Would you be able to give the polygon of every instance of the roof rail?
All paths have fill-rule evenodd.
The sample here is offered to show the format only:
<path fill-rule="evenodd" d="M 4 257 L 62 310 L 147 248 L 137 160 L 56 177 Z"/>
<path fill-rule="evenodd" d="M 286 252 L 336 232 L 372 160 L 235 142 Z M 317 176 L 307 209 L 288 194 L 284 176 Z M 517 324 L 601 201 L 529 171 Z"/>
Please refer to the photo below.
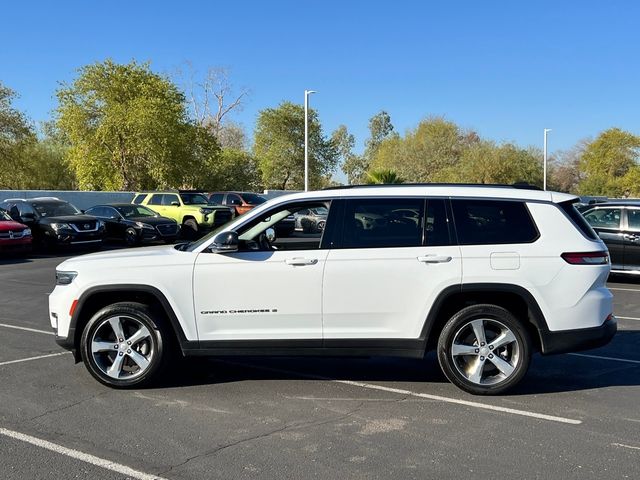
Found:
<path fill-rule="evenodd" d="M 489 184 L 467 183 L 413 183 L 391 184 L 373 184 L 345 185 L 322 188 L 324 190 L 336 190 L 358 188 L 369 188 L 392 187 L 405 187 L 428 186 L 445 186 L 449 187 L 462 186 L 466 186 L 490 188 L 511 188 L 533 190 L 542 190 L 540 187 L 523 182 L 519 182 L 512 184 Z"/>
<path fill-rule="evenodd" d="M 61 201 L 61 199 L 57 197 L 49 196 L 44 196 L 42 197 L 36 197 L 25 199 L 23 200 L 27 201 L 38 200 L 38 201 L 42 200 L 57 201 Z"/>

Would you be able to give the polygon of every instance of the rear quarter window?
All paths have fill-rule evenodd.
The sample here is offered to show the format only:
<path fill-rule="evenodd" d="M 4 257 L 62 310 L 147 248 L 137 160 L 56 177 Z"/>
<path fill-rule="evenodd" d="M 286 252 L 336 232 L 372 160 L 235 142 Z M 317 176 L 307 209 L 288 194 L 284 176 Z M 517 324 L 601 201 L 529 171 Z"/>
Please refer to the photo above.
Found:
<path fill-rule="evenodd" d="M 598 236 L 577 208 L 574 202 L 569 201 L 560 203 L 558 205 L 567 215 L 578 229 L 588 238 L 592 240 L 597 240 Z"/>
<path fill-rule="evenodd" d="M 452 201 L 452 205 L 455 226 L 459 243 L 463 245 L 506 244 L 529 243 L 533 242 L 539 237 L 539 233 L 525 203 L 521 201 L 487 200 L 461 199 Z"/>

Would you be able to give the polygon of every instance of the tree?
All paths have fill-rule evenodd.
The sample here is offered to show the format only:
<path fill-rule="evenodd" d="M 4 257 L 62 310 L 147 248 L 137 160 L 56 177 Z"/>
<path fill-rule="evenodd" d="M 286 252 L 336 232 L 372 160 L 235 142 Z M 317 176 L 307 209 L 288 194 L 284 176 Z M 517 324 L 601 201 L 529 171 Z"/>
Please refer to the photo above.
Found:
<path fill-rule="evenodd" d="M 549 169 L 549 188 L 552 190 L 571 193 L 576 193 L 583 175 L 580 169 L 580 161 L 590 140 L 584 139 L 578 142 L 575 146 L 568 150 L 559 152 L 550 158 Z"/>
<path fill-rule="evenodd" d="M 67 157 L 82 189 L 96 189 L 131 190 L 191 186 L 196 186 L 206 172 L 205 168 L 215 162 L 220 150 L 214 136 L 204 128 L 193 124 L 188 118 L 184 96 L 170 80 L 151 71 L 149 65 L 133 61 L 128 64 L 118 64 L 108 60 L 81 68 L 77 79 L 70 85 L 65 85 L 57 91 L 58 103 L 56 125 L 70 144 Z"/>
<path fill-rule="evenodd" d="M 397 173 L 392 170 L 384 169 L 374 170 L 367 172 L 367 184 L 401 184 L 405 181 L 397 175 Z"/>
<path fill-rule="evenodd" d="M 276 108 L 270 108 L 260 111 L 255 128 L 253 152 L 258 161 L 264 188 L 287 189 L 304 189 L 304 110 L 302 106 L 288 102 L 283 102 Z M 316 111 L 311 109 L 309 113 L 309 179 L 311 188 L 317 188 L 325 184 L 330 176 L 335 170 L 338 159 L 338 153 L 333 142 L 325 138 Z"/>
<path fill-rule="evenodd" d="M 509 143 L 499 145 L 491 141 L 483 140 L 474 143 L 464 150 L 457 165 L 448 169 L 445 175 L 447 181 L 452 181 L 466 183 L 493 184 L 512 184 L 520 182 L 525 182 L 533 185 L 542 186 L 542 179 L 541 156 L 539 152 L 533 149 L 524 149 Z"/>
<path fill-rule="evenodd" d="M 221 127 L 216 137 L 222 149 L 232 149 L 244 151 L 247 150 L 247 142 L 246 134 L 242 126 L 234 122 L 225 122 Z"/>
<path fill-rule="evenodd" d="M 392 125 L 390 116 L 386 111 L 382 110 L 377 114 L 372 117 L 369 121 L 369 126 L 370 136 L 365 143 L 365 158 L 370 161 L 371 161 L 376 154 L 381 143 L 386 139 L 393 135 L 394 131 L 394 126 Z"/>
<path fill-rule="evenodd" d="M 377 147 L 369 168 L 373 170 L 388 169 L 395 171 L 409 182 L 430 182 L 447 181 L 451 175 L 452 169 L 458 165 L 464 151 L 479 140 L 475 133 L 462 130 L 454 123 L 437 117 L 426 119 L 420 122 L 416 128 L 408 131 L 404 137 L 391 135 L 384 139 Z"/>
<path fill-rule="evenodd" d="M 640 152 L 640 137 L 617 128 L 612 128 L 603 132 L 592 142 L 586 146 L 579 162 L 579 166 L 583 176 L 578 186 L 578 192 L 587 195 L 599 195 L 616 196 L 629 195 L 636 196 L 640 195 L 640 184 L 636 182 L 640 175 L 638 163 Z"/>
<path fill-rule="evenodd" d="M 0 83 L 0 188 L 7 189 L 20 188 L 26 177 L 27 177 L 20 167 L 25 158 L 25 150 L 32 147 L 37 141 L 35 133 L 27 118 L 23 114 L 13 107 L 13 102 L 17 96 L 14 91 Z"/>
<path fill-rule="evenodd" d="M 356 184 L 361 181 L 365 170 L 365 166 L 364 157 L 353 153 L 353 149 L 355 146 L 355 137 L 349 133 L 345 125 L 341 125 L 332 133 L 331 140 L 336 148 L 339 157 L 342 162 L 342 170 L 347 176 L 348 184 Z"/>

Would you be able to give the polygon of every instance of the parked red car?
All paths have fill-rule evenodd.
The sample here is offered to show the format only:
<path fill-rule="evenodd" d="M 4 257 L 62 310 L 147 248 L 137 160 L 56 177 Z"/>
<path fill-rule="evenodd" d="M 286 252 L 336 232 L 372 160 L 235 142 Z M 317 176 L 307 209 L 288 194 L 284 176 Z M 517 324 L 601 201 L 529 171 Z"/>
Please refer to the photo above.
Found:
<path fill-rule="evenodd" d="M 235 210 L 235 215 L 241 215 L 255 207 L 267 201 L 267 199 L 257 194 L 248 192 L 214 192 L 209 195 L 209 203 L 217 205 L 225 205 Z"/>
<path fill-rule="evenodd" d="M 32 248 L 32 236 L 31 231 L 26 225 L 13 221 L 12 219 L 6 211 L 0 209 L 0 252 L 29 252 Z"/>

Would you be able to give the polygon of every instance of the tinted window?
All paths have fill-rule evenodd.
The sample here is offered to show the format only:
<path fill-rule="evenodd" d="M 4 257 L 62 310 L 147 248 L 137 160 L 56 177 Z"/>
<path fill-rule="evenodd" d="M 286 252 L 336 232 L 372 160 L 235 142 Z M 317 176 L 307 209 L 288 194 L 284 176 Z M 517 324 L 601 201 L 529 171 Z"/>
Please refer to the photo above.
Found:
<path fill-rule="evenodd" d="M 457 234 L 460 244 L 467 245 L 525 243 L 532 242 L 538 237 L 538 233 L 524 202 L 510 201 L 475 200 L 452 200 L 452 204 Z"/>
<path fill-rule="evenodd" d="M 563 211 L 567 214 L 574 223 L 582 232 L 586 237 L 595 240 L 598 238 L 593 230 L 583 216 L 581 212 L 585 210 L 585 204 L 574 203 L 569 201 L 558 204 Z"/>
<path fill-rule="evenodd" d="M 10 221 L 12 220 L 9 214 L 4 210 L 0 210 L 0 221 Z"/>
<path fill-rule="evenodd" d="M 135 196 L 132 202 L 134 204 L 138 204 L 142 203 L 145 198 L 146 198 L 147 194 L 139 194 Z"/>
<path fill-rule="evenodd" d="M 118 212 L 125 218 L 138 217 L 153 217 L 157 216 L 157 214 L 145 206 L 128 205 L 126 206 L 121 206 L 117 207 Z"/>
<path fill-rule="evenodd" d="M 224 194 L 220 194 L 216 193 L 217 194 L 212 194 L 209 198 L 209 203 L 221 205 L 223 200 Z"/>
<path fill-rule="evenodd" d="M 590 225 L 595 228 L 607 228 L 618 229 L 620 228 L 621 212 L 621 208 L 597 208 L 585 212 L 585 218 Z"/>
<path fill-rule="evenodd" d="M 196 205 L 207 204 L 208 202 L 207 198 L 203 194 L 199 193 L 183 193 L 179 195 L 181 196 L 182 202 L 186 205 Z M 176 197 L 176 199 L 172 199 L 171 201 L 178 201 Z M 175 197 L 175 195 L 171 195 L 171 197 Z"/>
<path fill-rule="evenodd" d="M 163 198 L 163 202 L 162 205 L 165 206 L 171 206 L 173 202 L 174 203 L 178 203 L 179 205 L 179 200 L 177 195 L 173 194 L 164 194 Z M 185 204 L 187 204 L 186 201 Z"/>
<path fill-rule="evenodd" d="M 64 202 L 39 202 L 33 204 L 33 208 L 37 211 L 40 216 L 45 217 L 67 216 L 80 214 L 80 211 L 72 205 L 68 203 Z M 22 209 L 21 212 L 22 215 Z"/>
<path fill-rule="evenodd" d="M 343 236 L 343 248 L 390 247 L 405 247 L 422 245 L 422 222 L 424 211 L 424 199 L 419 199 L 405 198 L 401 199 L 355 199 L 346 201 L 345 210 Z"/>
<path fill-rule="evenodd" d="M 242 197 L 245 203 L 251 205 L 258 205 L 263 203 L 266 202 L 266 198 L 263 197 L 256 194 L 248 193 L 244 193 L 243 192 Z"/>
<path fill-rule="evenodd" d="M 238 195 L 234 194 L 227 194 L 226 203 L 226 205 L 242 205 L 242 201 L 240 197 Z"/>
<path fill-rule="evenodd" d="M 446 209 L 444 200 L 438 199 L 429 199 L 427 202 L 427 211 L 425 225 L 425 244 L 429 246 L 443 246 L 451 244 Z"/>
<path fill-rule="evenodd" d="M 98 217 L 106 217 L 110 216 L 107 208 L 103 207 L 94 207 L 89 209 L 85 212 L 86 214 Z"/>
<path fill-rule="evenodd" d="M 640 209 L 629 209 L 627 210 L 628 218 L 628 225 L 630 229 L 639 230 L 640 230 Z"/>
<path fill-rule="evenodd" d="M 150 205 L 162 205 L 164 195 L 160 194 L 153 194 L 151 198 L 148 203 Z"/>

